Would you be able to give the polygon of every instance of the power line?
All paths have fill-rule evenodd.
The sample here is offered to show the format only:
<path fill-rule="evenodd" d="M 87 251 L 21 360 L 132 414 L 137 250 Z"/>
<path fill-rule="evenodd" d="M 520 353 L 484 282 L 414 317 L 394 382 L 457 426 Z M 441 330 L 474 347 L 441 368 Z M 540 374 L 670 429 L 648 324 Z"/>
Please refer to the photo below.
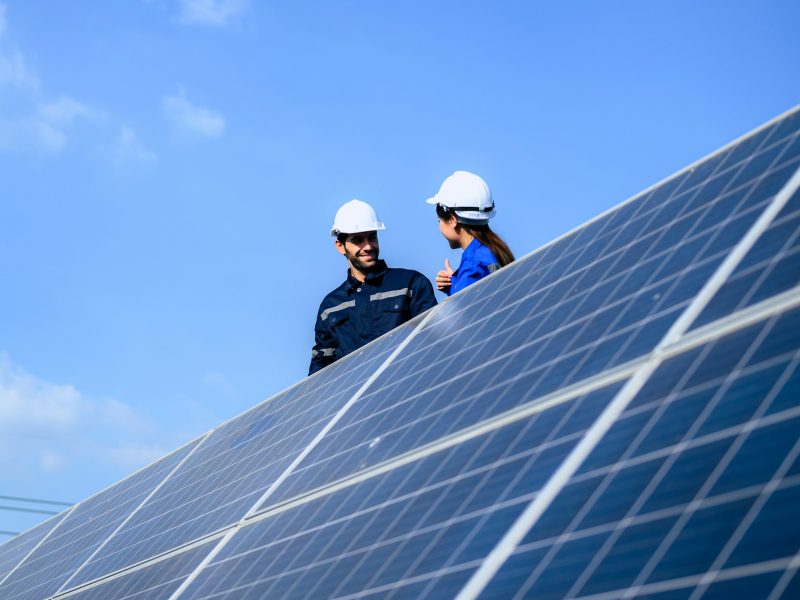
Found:
<path fill-rule="evenodd" d="M 4 530 L 0 530 L 0 535 L 14 536 L 19 535 L 19 532 L 8 531 Z"/>
<path fill-rule="evenodd" d="M 41 514 L 50 515 L 55 515 L 60 513 L 57 511 L 52 511 L 37 509 L 0 505 L 0 510 L 5 510 L 21 512 Z"/>
<path fill-rule="evenodd" d="M 0 495 L 0 500 L 7 500 L 34 503 L 48 504 L 65 506 L 68 507 L 73 505 L 73 503 L 58 501 L 46 500 L 20 497 Z"/>

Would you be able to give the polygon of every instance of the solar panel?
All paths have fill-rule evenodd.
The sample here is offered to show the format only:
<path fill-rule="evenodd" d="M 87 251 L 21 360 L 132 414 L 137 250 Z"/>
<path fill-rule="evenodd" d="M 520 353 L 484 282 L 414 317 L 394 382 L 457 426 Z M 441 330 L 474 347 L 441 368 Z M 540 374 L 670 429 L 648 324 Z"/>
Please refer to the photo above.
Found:
<path fill-rule="evenodd" d="M 0 596 L 5 600 L 44 598 L 56 592 L 94 552 L 104 545 L 112 534 L 161 483 L 164 479 L 193 449 L 195 443 L 191 443 L 122 481 L 70 509 L 47 536 L 16 568 L 0 585 Z"/>
<path fill-rule="evenodd" d="M 797 592 L 800 561 L 800 441 L 800 263 L 800 109 L 796 109 L 458 294 L 421 317 L 198 439 L 154 487 L 119 497 L 130 502 L 96 526 L 70 529 L 71 513 L 0 585 L 11 597 L 194 598 L 621 598 L 712 598 L 747 591 L 748 597 L 787 598 Z M 53 550 L 57 545 L 84 550 L 77 559 L 60 563 Z M 35 576 L 52 584 L 21 591 Z M 93 514 L 91 499 L 73 512 Z M 20 555 L 1 546 L 0 557 Z"/>
<path fill-rule="evenodd" d="M 46 537 L 64 516 L 62 513 L 32 528 L 23 535 L 19 535 L 4 544 L 0 548 L 0 584 L 4 581 L 21 561 Z"/>
<path fill-rule="evenodd" d="M 304 381 L 276 397 L 207 434 L 198 444 L 197 451 L 178 469 L 109 542 L 78 574 L 73 583 L 83 583 L 236 524 L 256 505 L 262 495 L 323 428 L 415 327 L 418 321 L 408 323 L 348 360 Z"/>

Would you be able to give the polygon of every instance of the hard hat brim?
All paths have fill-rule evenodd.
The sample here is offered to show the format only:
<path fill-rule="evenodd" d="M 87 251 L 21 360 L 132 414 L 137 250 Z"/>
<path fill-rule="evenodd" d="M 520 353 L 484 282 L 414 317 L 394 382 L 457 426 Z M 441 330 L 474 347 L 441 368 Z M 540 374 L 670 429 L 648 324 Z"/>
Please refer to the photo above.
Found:
<path fill-rule="evenodd" d="M 331 237 L 337 237 L 339 234 L 352 235 L 359 233 L 366 233 L 368 232 L 385 230 L 386 228 L 383 222 L 378 221 L 373 228 L 363 230 L 355 231 L 345 231 L 334 228 L 331 229 Z"/>

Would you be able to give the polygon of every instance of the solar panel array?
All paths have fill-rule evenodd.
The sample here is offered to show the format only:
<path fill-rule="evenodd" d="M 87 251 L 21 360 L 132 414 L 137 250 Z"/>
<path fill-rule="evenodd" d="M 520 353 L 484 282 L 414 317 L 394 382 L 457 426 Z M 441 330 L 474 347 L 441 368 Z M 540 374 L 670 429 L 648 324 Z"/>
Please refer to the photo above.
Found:
<path fill-rule="evenodd" d="M 58 516 L 0 546 L 0 597 L 11 600 L 50 598 L 246 599 L 261 598 L 645 598 L 800 597 L 800 162 L 800 109 L 796 109 L 480 282 L 409 323 Z"/>

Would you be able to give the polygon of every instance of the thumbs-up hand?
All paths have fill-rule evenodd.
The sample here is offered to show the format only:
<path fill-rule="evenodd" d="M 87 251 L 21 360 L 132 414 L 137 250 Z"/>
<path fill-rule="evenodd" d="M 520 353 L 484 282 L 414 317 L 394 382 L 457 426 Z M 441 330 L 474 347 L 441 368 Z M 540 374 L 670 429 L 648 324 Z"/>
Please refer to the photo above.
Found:
<path fill-rule="evenodd" d="M 436 276 L 436 281 L 437 289 L 445 293 L 449 292 L 451 285 L 451 276 L 454 271 L 451 266 L 448 259 L 445 259 L 445 269 L 438 272 Z"/>

